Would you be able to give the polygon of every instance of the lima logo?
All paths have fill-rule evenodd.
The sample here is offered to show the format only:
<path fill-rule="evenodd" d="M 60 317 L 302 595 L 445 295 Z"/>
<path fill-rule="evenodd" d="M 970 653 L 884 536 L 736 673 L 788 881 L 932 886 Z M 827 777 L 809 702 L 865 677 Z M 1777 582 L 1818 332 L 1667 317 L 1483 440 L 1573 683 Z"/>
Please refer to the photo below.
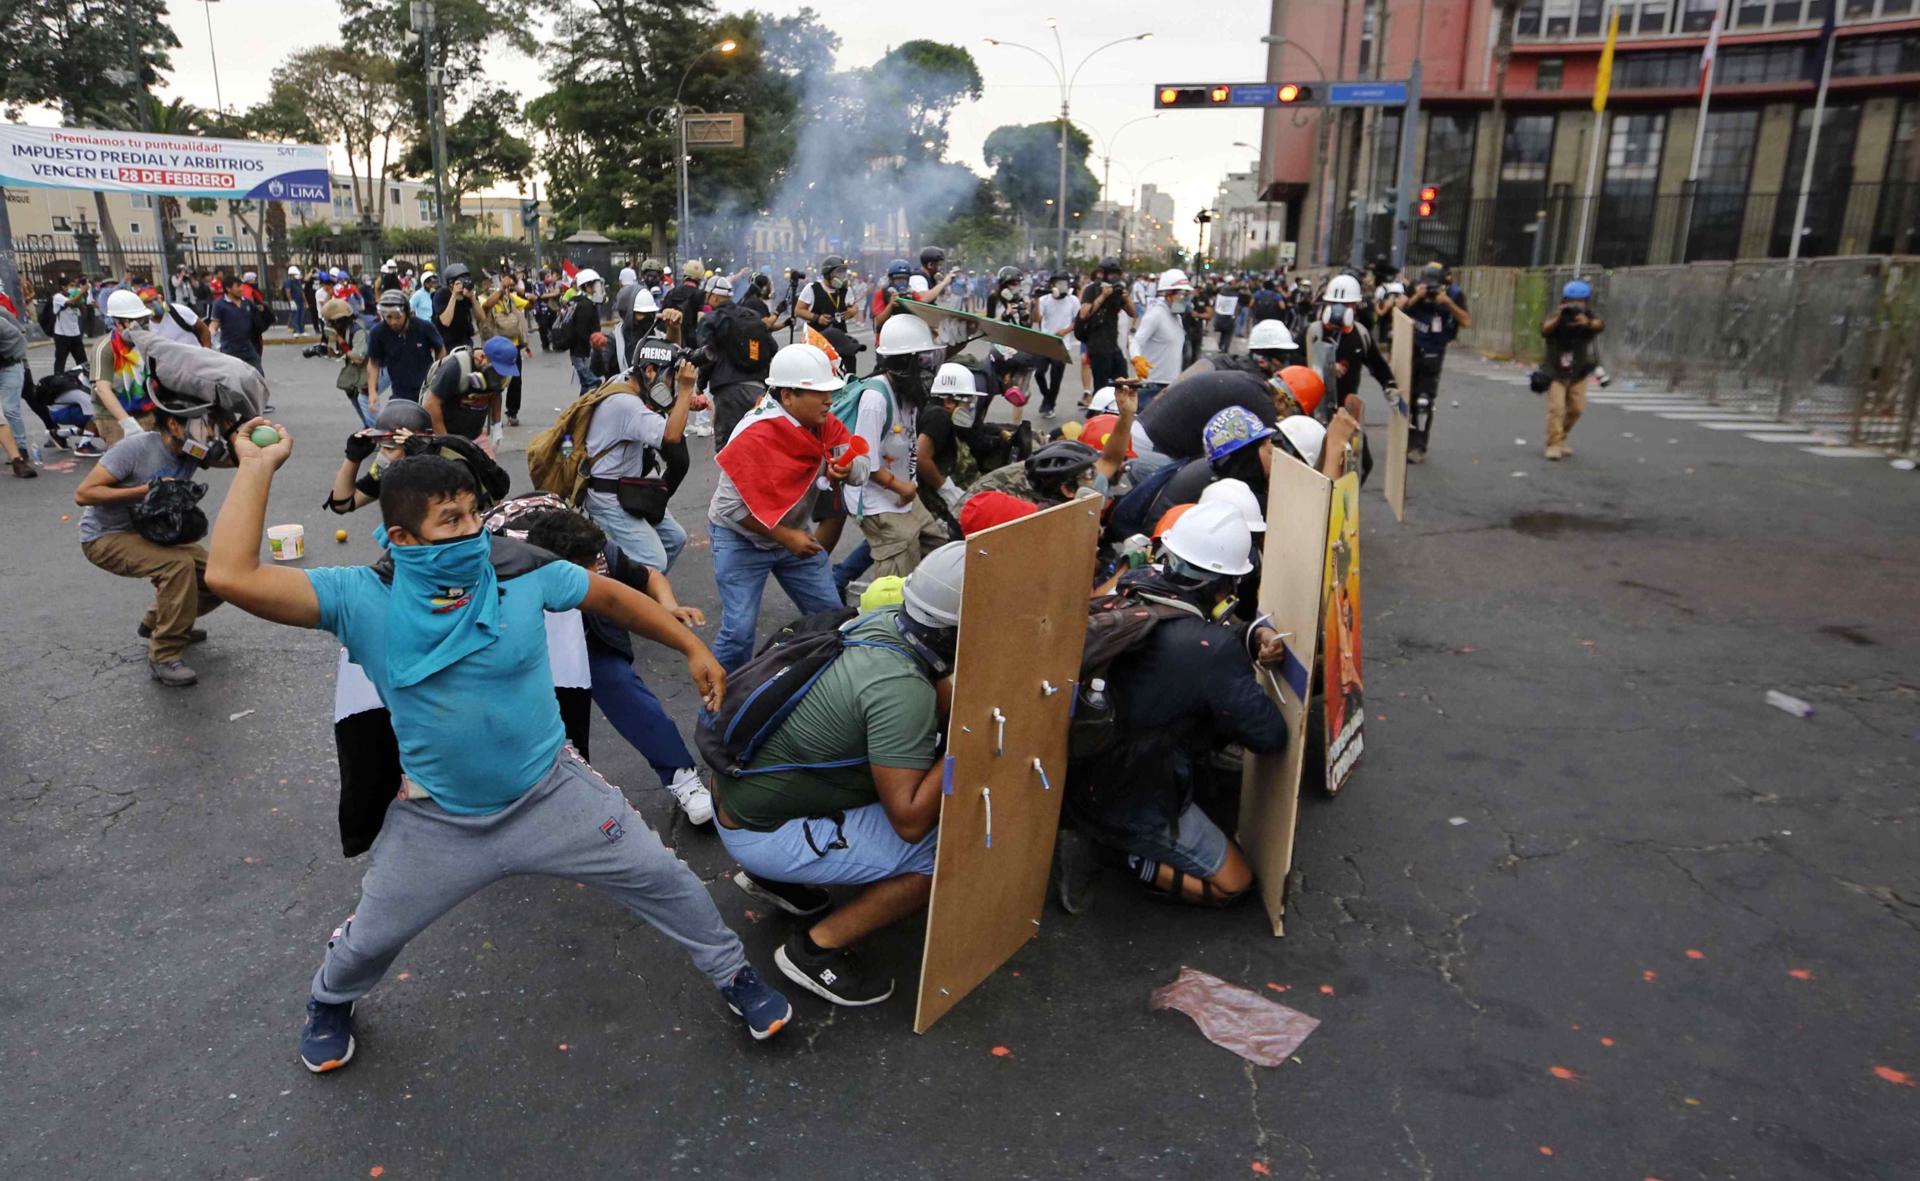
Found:
<path fill-rule="evenodd" d="M 285 187 L 284 183 L 277 178 L 270 180 L 267 187 L 270 195 L 274 198 L 278 199 L 284 195 Z"/>
<path fill-rule="evenodd" d="M 325 201 L 328 195 L 323 185 L 295 183 L 284 187 L 288 190 L 287 194 L 292 200 Z M 270 182 L 270 188 L 282 187 L 278 180 Z"/>

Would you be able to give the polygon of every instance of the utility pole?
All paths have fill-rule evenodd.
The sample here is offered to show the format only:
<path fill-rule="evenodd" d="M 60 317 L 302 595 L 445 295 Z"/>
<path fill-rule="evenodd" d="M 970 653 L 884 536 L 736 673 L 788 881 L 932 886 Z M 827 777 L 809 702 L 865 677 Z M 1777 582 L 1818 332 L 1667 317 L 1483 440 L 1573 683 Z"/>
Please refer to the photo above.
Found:
<path fill-rule="evenodd" d="M 130 85 L 134 91 L 134 100 L 141 129 L 149 133 L 153 131 L 148 94 L 141 69 L 134 17 L 136 9 L 132 0 L 123 2 L 124 25 L 129 67 L 131 72 Z M 164 213 L 161 196 L 149 194 L 156 223 L 160 266 L 155 285 L 165 293 L 168 289 L 172 271 L 169 241 L 171 227 Z M 0 219 L 0 232 L 6 229 L 5 219 Z"/>
<path fill-rule="evenodd" d="M 1067 146 L 1069 107 L 1064 89 L 1061 106 L 1056 206 L 1058 243 L 1056 265 L 1057 270 L 1067 270 L 1066 187 L 1067 166 Z"/>
<path fill-rule="evenodd" d="M 448 232 L 445 201 L 444 168 L 445 147 L 442 103 L 440 93 L 442 72 L 435 59 L 433 39 L 436 24 L 437 6 L 434 0 L 413 0 L 411 8 L 412 27 L 421 34 L 426 77 L 428 114 L 433 162 L 438 268 L 444 275 L 448 265 Z"/>

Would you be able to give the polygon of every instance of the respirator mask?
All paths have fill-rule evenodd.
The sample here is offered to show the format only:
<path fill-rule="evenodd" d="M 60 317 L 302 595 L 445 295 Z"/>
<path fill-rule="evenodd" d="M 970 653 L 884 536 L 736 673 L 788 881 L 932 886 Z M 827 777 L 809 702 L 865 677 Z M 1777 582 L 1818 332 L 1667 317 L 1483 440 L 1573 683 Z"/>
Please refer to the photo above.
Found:
<path fill-rule="evenodd" d="M 212 424 L 204 417 L 183 421 L 186 434 L 180 449 L 182 455 L 193 460 L 201 469 L 225 465 L 233 457 L 233 453 L 227 440 L 215 430 Z"/>
<path fill-rule="evenodd" d="M 1346 329 L 1352 327 L 1354 320 L 1354 310 L 1352 305 L 1330 303 L 1323 305 L 1320 316 L 1320 323 L 1330 328 Z"/>

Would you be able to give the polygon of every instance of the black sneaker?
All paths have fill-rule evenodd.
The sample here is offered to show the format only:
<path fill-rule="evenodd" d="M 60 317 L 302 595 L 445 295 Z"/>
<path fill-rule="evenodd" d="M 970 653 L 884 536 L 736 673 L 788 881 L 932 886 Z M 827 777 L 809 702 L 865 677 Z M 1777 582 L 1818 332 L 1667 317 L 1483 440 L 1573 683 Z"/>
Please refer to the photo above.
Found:
<path fill-rule="evenodd" d="M 189 644 L 201 643 L 207 640 L 208 634 L 204 629 L 196 628 L 190 628 L 186 638 Z M 140 639 L 149 639 L 153 633 L 151 627 L 142 622 L 137 628 L 137 634 Z"/>
<path fill-rule="evenodd" d="M 330 1072 L 346 1065 L 352 1058 L 356 1047 L 351 1003 L 329 1004 L 310 997 L 307 1006 L 307 1018 L 302 1027 L 300 1039 L 300 1054 L 303 1064 L 311 1073 Z"/>
<path fill-rule="evenodd" d="M 830 894 L 823 888 L 802 884 L 776 882 L 758 877 L 743 870 L 733 876 L 734 883 L 747 894 L 770 904 L 790 915 L 801 918 L 817 918 L 833 908 Z"/>
<path fill-rule="evenodd" d="M 894 983 L 891 978 L 882 979 L 866 972 L 852 953 L 842 950 L 828 950 L 816 955 L 806 952 L 804 933 L 794 932 L 774 954 L 775 964 L 791 981 L 834 1004 L 850 1007 L 868 1006 L 884 1001 L 892 995 Z"/>
<path fill-rule="evenodd" d="M 1059 904 L 1066 913 L 1073 915 L 1083 914 L 1091 903 L 1094 885 L 1102 865 L 1095 842 L 1082 833 L 1071 829 L 1060 829 L 1057 838 L 1054 869 Z"/>

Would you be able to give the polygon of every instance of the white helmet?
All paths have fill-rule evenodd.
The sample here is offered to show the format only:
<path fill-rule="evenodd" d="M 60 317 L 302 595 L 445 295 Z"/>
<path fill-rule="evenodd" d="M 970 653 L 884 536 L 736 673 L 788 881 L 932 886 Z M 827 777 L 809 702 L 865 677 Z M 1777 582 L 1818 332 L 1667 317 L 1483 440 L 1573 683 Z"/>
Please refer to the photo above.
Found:
<path fill-rule="evenodd" d="M 1326 434 L 1326 428 L 1310 415 L 1298 414 L 1281 419 L 1277 425 L 1278 431 L 1309 466 L 1318 468 Z"/>
<path fill-rule="evenodd" d="M 933 380 L 930 391 L 934 396 L 949 397 L 971 397 L 980 396 L 972 371 L 959 363 L 947 362 L 940 366 Z"/>
<path fill-rule="evenodd" d="M 1362 294 L 1358 279 L 1350 275 L 1342 274 L 1332 278 L 1328 283 L 1322 297 L 1324 302 L 1356 304 L 1362 301 Z"/>
<path fill-rule="evenodd" d="M 1089 417 L 1108 413 L 1117 413 L 1117 396 L 1113 386 L 1109 385 L 1099 388 L 1093 395 L 1086 408 L 1086 412 Z"/>
<path fill-rule="evenodd" d="M 1251 532 L 1264 532 L 1267 527 L 1265 515 L 1252 489 L 1244 481 L 1229 478 L 1216 481 L 1205 488 L 1197 502 L 1202 506 L 1214 503 L 1224 503 L 1235 509 Z"/>
<path fill-rule="evenodd" d="M 1215 574 L 1230 576 L 1244 575 L 1252 570 L 1251 551 L 1251 531 L 1239 510 L 1222 501 L 1197 505 L 1180 516 L 1163 537 L 1163 544 L 1170 553 L 1188 564 Z"/>
<path fill-rule="evenodd" d="M 1162 272 L 1157 283 L 1157 292 L 1162 293 L 1173 291 L 1192 291 L 1191 281 L 1185 272 L 1178 268 L 1172 268 Z"/>
<path fill-rule="evenodd" d="M 289 266 L 286 273 L 288 277 L 297 279 L 302 277 L 302 270 L 297 266 Z"/>
<path fill-rule="evenodd" d="M 112 291 L 107 302 L 106 311 L 109 318 L 114 319 L 143 320 L 151 318 L 152 312 L 145 302 L 133 291 L 125 289 Z"/>
<path fill-rule="evenodd" d="M 660 310 L 658 304 L 650 290 L 641 286 L 635 293 L 631 310 L 634 313 L 656 313 Z"/>
<path fill-rule="evenodd" d="M 398 269 L 398 264 L 396 259 L 390 257 L 383 262 L 380 269 L 382 273 L 397 273 Z M 429 270 L 433 269 L 433 264 L 430 263 L 424 268 Z"/>
<path fill-rule="evenodd" d="M 714 273 L 707 278 L 703 290 L 709 295 L 726 295 L 731 297 L 733 290 L 733 284 L 727 277 L 718 273 Z"/>
<path fill-rule="evenodd" d="M 779 349 L 770 363 L 765 383 L 768 389 L 798 389 L 820 391 L 837 391 L 845 385 L 844 379 L 837 375 L 827 355 L 819 347 L 805 343 L 793 343 Z"/>
<path fill-rule="evenodd" d="M 637 280 L 637 274 L 631 266 L 623 267 L 619 273 L 619 282 L 623 286 L 635 283 Z"/>
<path fill-rule="evenodd" d="M 578 271 L 574 277 L 575 286 L 583 289 L 589 285 L 603 281 L 600 275 L 594 268 L 585 268 Z"/>
<path fill-rule="evenodd" d="M 1297 348 L 1296 343 L 1291 333 L 1282 321 L 1277 318 L 1262 320 L 1254 324 L 1248 338 L 1248 351 L 1275 350 L 1291 350 Z"/>
<path fill-rule="evenodd" d="M 923 625 L 939 628 L 956 627 L 959 623 L 963 591 L 966 542 L 956 541 L 941 546 L 926 555 L 918 566 L 907 576 L 903 589 L 903 607 L 907 614 Z"/>
<path fill-rule="evenodd" d="M 1403 295 L 1407 292 L 1404 283 L 1396 280 L 1386 284 L 1385 289 L 1387 294 L 1394 295 Z"/>
<path fill-rule="evenodd" d="M 889 317 L 882 326 L 876 344 L 875 351 L 878 356 L 888 356 L 924 352 L 936 347 L 927 323 L 911 313 L 902 312 Z"/>

